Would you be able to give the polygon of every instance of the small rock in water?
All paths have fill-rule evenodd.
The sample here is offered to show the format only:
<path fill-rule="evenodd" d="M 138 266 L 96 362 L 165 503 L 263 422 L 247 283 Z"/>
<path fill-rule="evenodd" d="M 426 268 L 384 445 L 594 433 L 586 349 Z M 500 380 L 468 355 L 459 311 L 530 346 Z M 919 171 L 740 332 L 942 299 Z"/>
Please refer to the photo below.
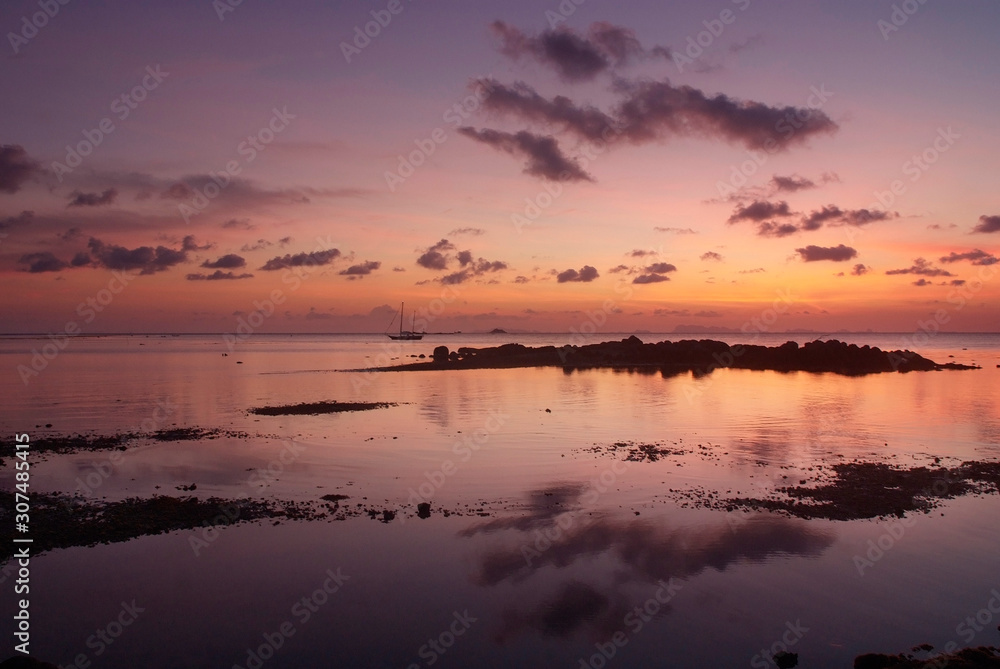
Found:
<path fill-rule="evenodd" d="M 798 665 L 798 654 L 781 651 L 773 656 L 775 664 L 781 669 L 792 669 Z"/>
<path fill-rule="evenodd" d="M 422 519 L 430 518 L 430 503 L 425 502 L 417 504 L 418 512 L 418 517 Z"/>

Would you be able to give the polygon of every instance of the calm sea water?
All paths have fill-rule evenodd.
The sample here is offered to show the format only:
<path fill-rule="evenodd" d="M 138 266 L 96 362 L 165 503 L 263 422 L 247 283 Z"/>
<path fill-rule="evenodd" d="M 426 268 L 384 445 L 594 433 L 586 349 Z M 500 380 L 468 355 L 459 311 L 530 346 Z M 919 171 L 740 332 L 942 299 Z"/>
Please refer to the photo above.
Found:
<path fill-rule="evenodd" d="M 25 385 L 17 373 L 48 340 L 0 337 L 0 384 L 3 434 L 112 433 L 186 426 L 239 430 L 261 436 L 143 445 L 110 464 L 106 452 L 57 456 L 32 466 L 32 489 L 114 499 L 176 492 L 176 486 L 196 483 L 198 497 L 256 496 L 309 501 L 334 492 L 371 506 L 400 510 L 419 495 L 464 514 L 380 523 L 365 517 L 338 522 L 269 522 L 220 528 L 204 546 L 202 533 L 178 532 L 109 545 L 53 551 L 32 560 L 33 655 L 68 667 L 80 653 L 98 667 L 361 667 L 578 666 L 764 667 L 784 643 L 804 667 L 848 667 L 860 652 L 902 652 L 920 643 L 999 644 L 998 619 L 978 631 L 959 625 L 982 610 L 1000 583 L 996 568 L 1000 531 L 1000 499 L 994 496 L 954 499 L 932 514 L 916 516 L 902 534 L 888 521 L 811 521 L 691 508 L 676 493 L 760 495 L 840 459 L 871 458 L 909 466 L 940 456 L 945 464 L 1000 457 L 1000 335 L 939 335 L 915 348 L 932 360 L 981 363 L 981 370 L 848 377 L 721 369 L 701 378 L 605 370 L 529 369 L 407 373 L 344 372 L 430 354 L 434 346 L 588 343 L 627 336 L 604 334 L 584 340 L 566 335 L 444 335 L 395 344 L 375 335 L 253 336 L 230 353 L 221 336 L 117 336 L 74 339 Z M 247 414 L 250 407 L 321 400 L 397 402 L 393 408 L 352 414 L 268 417 Z M 654 462 L 630 463 L 590 448 L 623 440 L 658 442 L 692 452 Z M 835 335 L 842 340 L 888 348 L 915 347 L 911 335 Z M 94 640 L 133 601 L 143 611 L 108 644 Z M 639 335 L 645 341 L 707 337 L 744 344 L 748 337 L 729 335 Z M 301 604 L 329 580 L 328 571 L 347 577 L 338 591 Z M 880 540 L 888 549 L 861 575 L 856 561 Z M 755 343 L 806 342 L 815 335 L 761 335 Z M 8 639 L 11 579 L 4 580 L 2 632 Z M 0 470 L 0 487 L 13 489 L 10 462 Z"/>

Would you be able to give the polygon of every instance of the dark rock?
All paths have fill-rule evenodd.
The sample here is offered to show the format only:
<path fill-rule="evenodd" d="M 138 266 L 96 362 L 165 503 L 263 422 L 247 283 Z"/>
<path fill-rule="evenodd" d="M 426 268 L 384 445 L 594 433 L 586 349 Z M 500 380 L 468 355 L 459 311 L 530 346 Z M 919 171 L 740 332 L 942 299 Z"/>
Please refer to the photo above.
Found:
<path fill-rule="evenodd" d="M 897 664 L 901 658 L 898 656 L 891 656 L 883 654 L 871 653 L 856 657 L 854 663 L 854 669 L 887 669 Z"/>
<path fill-rule="evenodd" d="M 395 518 L 396 512 L 391 510 L 383 510 L 382 515 L 381 522 L 386 523 L 391 522 Z"/>
<path fill-rule="evenodd" d="M 779 669 L 792 669 L 798 665 L 798 654 L 781 651 L 773 656 L 773 660 Z"/>
<path fill-rule="evenodd" d="M 418 518 L 425 519 L 430 517 L 430 511 L 431 507 L 430 503 L 425 502 L 417 504 L 418 514 Z"/>
<path fill-rule="evenodd" d="M 444 361 L 448 359 L 450 352 L 447 346 L 440 345 L 434 348 L 432 355 L 433 361 Z"/>

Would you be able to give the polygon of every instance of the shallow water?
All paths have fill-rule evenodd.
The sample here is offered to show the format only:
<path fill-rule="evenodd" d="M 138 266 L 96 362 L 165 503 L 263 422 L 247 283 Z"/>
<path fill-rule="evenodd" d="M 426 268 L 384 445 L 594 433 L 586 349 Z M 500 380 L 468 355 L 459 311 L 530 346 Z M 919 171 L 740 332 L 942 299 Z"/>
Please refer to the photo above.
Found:
<path fill-rule="evenodd" d="M 702 378 L 609 370 L 525 369 L 406 373 L 346 372 L 430 351 L 436 346 L 587 343 L 576 337 L 549 335 L 453 335 L 395 344 L 376 336 L 254 336 L 229 355 L 221 336 L 77 338 L 25 386 L 15 372 L 45 340 L 0 338 L 4 434 L 104 433 L 182 426 L 217 427 L 251 433 L 251 438 L 139 444 L 112 462 L 102 451 L 49 457 L 32 466 L 32 489 L 113 499 L 160 494 L 312 500 L 332 492 L 351 496 L 346 502 L 403 510 L 419 496 L 431 499 L 435 513 L 426 521 L 402 515 L 388 525 L 363 517 L 337 522 L 266 522 L 202 531 L 175 532 L 112 545 L 51 551 L 32 560 L 33 654 L 66 666 L 81 652 L 97 667 L 247 666 L 247 649 L 282 641 L 264 667 L 344 666 L 479 666 L 767 666 L 771 652 L 786 643 L 807 667 L 848 667 L 859 652 L 901 652 L 921 643 L 998 644 L 997 619 L 980 632 L 957 626 L 984 607 L 1000 583 L 996 571 L 1000 508 L 997 496 L 959 498 L 906 521 L 812 521 L 692 508 L 682 493 L 759 495 L 808 475 L 810 468 L 855 458 L 886 460 L 904 466 L 924 464 L 937 455 L 946 464 L 1000 457 L 1000 336 L 939 334 L 918 352 L 937 361 L 978 362 L 983 370 L 852 376 L 719 369 Z M 314 416 L 254 416 L 250 407 L 322 400 L 397 402 L 398 406 L 367 412 Z M 622 462 L 620 455 L 589 450 L 623 440 L 660 443 L 686 452 L 654 462 Z M 88 639 L 133 600 L 144 610 L 109 646 Z M 902 335 L 836 335 L 843 340 L 895 349 L 907 344 Z M 328 569 L 349 576 L 335 594 L 321 591 Z M 766 335 L 755 344 L 810 341 L 811 335 Z M 885 549 L 859 570 L 859 561 L 880 541 Z M 13 488 L 10 461 L 0 471 L 0 486 Z M 294 605 L 318 590 L 314 612 Z M 175 487 L 192 483 L 196 493 L 178 493 Z M 645 342 L 682 336 L 640 335 Z M 288 621 L 291 636 L 273 636 Z M 714 335 L 733 344 L 747 337 Z"/>

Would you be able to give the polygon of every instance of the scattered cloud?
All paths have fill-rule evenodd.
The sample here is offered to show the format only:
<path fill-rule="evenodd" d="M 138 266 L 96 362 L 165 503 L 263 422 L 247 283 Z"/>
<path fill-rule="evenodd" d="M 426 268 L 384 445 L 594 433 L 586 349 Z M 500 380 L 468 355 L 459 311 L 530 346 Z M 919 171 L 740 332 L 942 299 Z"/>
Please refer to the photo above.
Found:
<path fill-rule="evenodd" d="M 79 191 L 73 191 L 70 195 L 70 201 L 66 207 L 92 207 L 103 206 L 113 204 L 116 200 L 119 192 L 113 188 L 109 188 L 100 193 L 87 193 Z"/>
<path fill-rule="evenodd" d="M 207 250 L 213 248 L 214 244 L 208 243 L 201 245 L 198 244 L 194 235 L 186 235 L 182 241 L 182 250 L 191 252 Z"/>
<path fill-rule="evenodd" d="M 987 233 L 1000 232 L 1000 215 L 992 216 L 982 215 L 979 219 L 980 222 L 974 227 L 972 232 L 977 233 Z"/>
<path fill-rule="evenodd" d="M 812 245 L 796 249 L 804 262 L 826 261 L 841 262 L 855 258 L 858 254 L 856 249 L 841 244 L 835 247 L 823 247 Z"/>
<path fill-rule="evenodd" d="M 210 269 L 234 269 L 241 268 L 246 266 L 246 260 L 242 257 L 236 254 L 226 254 L 214 261 L 206 261 L 202 263 L 202 267 Z"/>
<path fill-rule="evenodd" d="M 942 257 L 938 260 L 943 263 L 951 263 L 968 260 L 973 265 L 992 265 L 997 263 L 1000 259 L 986 252 L 979 249 L 961 253 L 952 252 L 947 256 Z"/>
<path fill-rule="evenodd" d="M 173 249 L 162 246 L 153 247 L 149 246 L 143 246 L 131 249 L 119 245 L 106 243 L 96 238 L 90 238 L 88 242 L 89 252 L 92 262 L 98 266 L 114 270 L 139 270 L 140 274 L 147 275 L 156 273 L 170 268 L 187 260 L 187 248 Z"/>
<path fill-rule="evenodd" d="M 754 201 L 748 205 L 738 205 L 728 220 L 729 225 L 744 221 L 760 222 L 779 217 L 786 217 L 794 215 L 787 202 L 783 201 L 778 202 L 760 201 Z"/>
<path fill-rule="evenodd" d="M 806 190 L 816 188 L 816 183 L 809 179 L 796 175 L 785 176 L 773 175 L 770 183 L 775 192 L 785 192 L 794 193 L 802 190 Z"/>
<path fill-rule="evenodd" d="M 213 273 L 208 275 L 200 273 L 190 273 L 186 275 L 186 279 L 190 281 L 209 280 L 236 280 L 253 278 L 254 275 L 249 273 L 237 274 L 231 271 L 225 272 L 221 270 L 217 270 Z"/>
<path fill-rule="evenodd" d="M 288 254 L 270 259 L 260 269 L 266 271 L 274 271 L 293 267 L 310 266 L 323 266 L 328 265 L 341 256 L 341 252 L 337 249 L 330 249 L 328 250 L 316 251 L 308 253 L 300 253 L 292 255 Z"/>
<path fill-rule="evenodd" d="M 852 268 L 851 273 L 854 276 L 861 276 L 866 274 L 872 271 L 871 267 L 867 266 L 862 263 L 858 263 Z"/>
<path fill-rule="evenodd" d="M 566 81 L 573 82 L 592 80 L 600 74 L 634 60 L 658 56 L 670 58 L 669 48 L 658 46 L 648 49 L 644 48 L 632 30 L 605 22 L 594 22 L 585 35 L 565 27 L 545 31 L 537 35 L 530 35 L 502 21 L 495 21 L 491 26 L 491 30 L 500 41 L 500 52 L 513 60 L 528 58 L 553 69 L 559 77 Z"/>
<path fill-rule="evenodd" d="M 558 273 L 556 278 L 558 283 L 575 282 L 590 282 L 599 277 L 598 271 L 593 266 L 585 265 L 580 270 L 570 269 Z"/>
<path fill-rule="evenodd" d="M 480 258 L 474 261 L 470 259 L 466 262 L 461 262 L 464 269 L 441 277 L 440 282 L 445 285 L 453 285 L 463 283 L 466 281 L 486 274 L 508 269 L 507 263 L 500 261 L 490 261 Z"/>
<path fill-rule="evenodd" d="M 28 265 L 27 272 L 32 273 L 57 272 L 70 267 L 67 263 L 59 259 L 49 251 L 25 254 L 20 257 L 19 262 Z"/>
<path fill-rule="evenodd" d="M 703 261 L 722 261 L 723 259 L 722 255 L 718 253 L 713 251 L 709 251 L 701 254 L 700 259 Z"/>
<path fill-rule="evenodd" d="M 273 245 L 272 243 L 264 239 L 258 239 L 255 243 L 251 244 L 246 244 L 240 248 L 240 251 L 246 253 L 264 249 Z"/>
<path fill-rule="evenodd" d="M 665 227 L 657 226 L 652 229 L 658 232 L 671 233 L 681 235 L 691 235 L 698 234 L 698 232 L 690 228 Z"/>
<path fill-rule="evenodd" d="M 0 230 L 6 230 L 6 229 L 29 224 L 34 220 L 34 212 L 29 210 L 24 210 L 19 215 L 0 218 Z"/>
<path fill-rule="evenodd" d="M 222 223 L 221 227 L 225 229 L 234 229 L 250 231 L 257 227 L 251 224 L 249 219 L 237 219 L 230 219 Z"/>
<path fill-rule="evenodd" d="M 534 134 L 524 130 L 514 133 L 488 129 L 477 130 L 468 126 L 459 128 L 459 133 L 492 147 L 510 154 L 526 157 L 528 161 L 523 171 L 528 174 L 552 181 L 593 181 L 592 177 L 580 167 L 578 163 L 565 155 L 553 137 Z"/>
<path fill-rule="evenodd" d="M 755 268 L 747 270 L 739 270 L 738 273 L 741 274 L 747 274 L 762 273 L 766 272 L 766 268 Z"/>
<path fill-rule="evenodd" d="M 562 95 L 548 99 L 524 82 L 506 85 L 492 78 L 473 79 L 469 88 L 490 91 L 481 104 L 484 111 L 512 116 L 520 120 L 571 134 L 584 141 L 647 143 L 666 140 L 672 137 L 701 137 L 736 143 L 755 150 L 779 151 L 804 142 L 815 134 L 831 134 L 839 128 L 835 122 L 819 110 L 786 106 L 771 106 L 758 102 L 733 98 L 720 94 L 710 96 L 692 86 L 674 86 L 670 81 L 632 80 L 618 77 L 612 89 L 621 97 L 610 113 L 591 106 L 582 106 Z M 490 129 L 477 130 L 468 127 L 458 129 L 462 134 L 511 154 L 527 156 L 529 160 L 525 172 L 550 179 L 562 174 L 561 181 L 594 179 L 563 154 L 553 136 L 542 136 L 523 131 L 516 134 Z"/>
<path fill-rule="evenodd" d="M 430 247 L 421 255 L 417 258 L 417 264 L 428 269 L 437 270 L 446 270 L 449 257 L 443 252 L 455 250 L 455 246 L 446 239 L 442 239 Z"/>
<path fill-rule="evenodd" d="M 379 269 L 381 266 L 381 262 L 377 261 L 365 261 L 359 264 L 353 265 L 339 272 L 339 275 L 353 277 L 361 277 L 369 275 L 374 271 Z"/>
<path fill-rule="evenodd" d="M 913 265 L 907 268 L 888 270 L 884 273 L 887 275 L 897 275 L 910 274 L 935 277 L 942 276 L 955 276 L 950 272 L 943 269 L 933 267 L 928 261 L 923 258 L 916 258 Z"/>
<path fill-rule="evenodd" d="M 664 262 L 659 262 L 647 266 L 644 271 L 648 273 L 663 274 L 676 271 L 677 269 L 675 265 Z"/>
<path fill-rule="evenodd" d="M 485 230 L 480 228 L 470 227 L 463 227 L 461 228 L 456 228 L 448 233 L 449 236 L 457 236 L 461 235 L 478 236 L 485 234 Z"/>
<path fill-rule="evenodd" d="M 19 145 L 0 145 L 0 192 L 14 194 L 20 190 L 23 184 L 41 172 L 40 164 L 29 157 L 25 149 Z"/>
<path fill-rule="evenodd" d="M 765 237 L 772 237 L 779 238 L 791 235 L 799 232 L 799 228 L 795 225 L 790 223 L 779 223 L 771 221 L 764 221 L 757 224 L 757 235 Z"/>
<path fill-rule="evenodd" d="M 649 284 L 669 281 L 670 278 L 661 274 L 655 273 L 649 273 L 640 275 L 634 278 L 632 282 L 634 284 Z"/>

